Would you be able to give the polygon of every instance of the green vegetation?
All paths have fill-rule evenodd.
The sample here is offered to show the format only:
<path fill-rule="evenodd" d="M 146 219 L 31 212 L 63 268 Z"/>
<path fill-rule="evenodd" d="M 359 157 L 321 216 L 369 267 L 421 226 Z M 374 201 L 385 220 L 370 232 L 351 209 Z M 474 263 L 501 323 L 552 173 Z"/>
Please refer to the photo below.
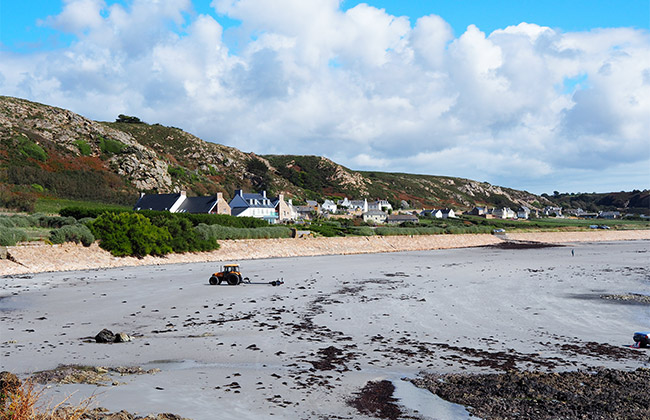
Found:
<path fill-rule="evenodd" d="M 153 225 L 149 219 L 140 214 L 130 212 L 112 213 L 107 212 L 99 216 L 95 221 L 89 225 L 94 235 L 100 239 L 100 247 L 110 252 L 115 256 L 135 256 L 141 258 L 148 255 L 156 255 L 161 256 L 173 251 L 169 244 L 171 240 L 171 235 L 167 230 Z"/>
<path fill-rule="evenodd" d="M 135 124 L 140 124 L 144 123 L 137 117 L 133 116 L 128 116 L 123 114 L 119 114 L 117 120 L 116 118 L 116 122 L 120 123 Z"/>
<path fill-rule="evenodd" d="M 24 229 L 4 227 L 0 226 L 0 246 L 12 246 L 21 241 L 26 241 L 28 238 L 26 231 Z"/>
<path fill-rule="evenodd" d="M 68 213 L 62 214 L 60 212 L 66 212 L 70 208 L 78 208 L 81 213 L 82 209 L 92 211 L 98 209 L 105 211 L 120 211 L 131 210 L 132 206 L 123 206 L 116 204 L 107 205 L 106 203 L 91 201 L 74 200 L 70 199 L 50 197 L 39 197 L 35 205 L 35 212 L 41 213 L 52 214 L 58 213 L 63 216 L 71 216 L 79 219 L 85 217 L 97 217 L 100 213 L 95 214 L 91 216 Z"/>
<path fill-rule="evenodd" d="M 82 156 L 89 156 L 91 153 L 91 146 L 84 140 L 79 139 L 81 140 L 77 140 L 74 142 Z"/>
<path fill-rule="evenodd" d="M 25 136 L 23 134 L 17 138 L 17 149 L 19 153 L 26 157 L 32 158 L 42 162 L 44 162 L 47 160 L 48 156 L 47 152 L 40 146 Z"/>
<path fill-rule="evenodd" d="M 203 240 L 214 241 L 222 239 L 257 239 L 280 238 L 287 238 L 291 237 L 291 229 L 285 226 L 272 226 L 253 228 L 237 228 L 225 226 L 200 224 L 195 229 L 198 234 Z"/>
<path fill-rule="evenodd" d="M 99 145 L 101 152 L 110 155 L 119 153 L 127 146 L 119 141 L 105 138 L 103 136 L 99 136 Z"/>
<path fill-rule="evenodd" d="M 81 243 L 88 248 L 96 239 L 88 227 L 82 224 L 78 224 L 76 225 L 69 225 L 63 226 L 50 232 L 50 241 L 55 244 L 60 244 L 67 242 Z"/>

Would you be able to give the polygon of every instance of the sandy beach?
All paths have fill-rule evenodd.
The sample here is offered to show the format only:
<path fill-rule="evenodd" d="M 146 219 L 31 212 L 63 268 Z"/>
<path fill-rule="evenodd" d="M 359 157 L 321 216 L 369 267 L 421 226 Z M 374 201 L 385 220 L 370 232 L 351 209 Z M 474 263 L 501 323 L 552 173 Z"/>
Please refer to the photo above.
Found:
<path fill-rule="evenodd" d="M 627 241 L 574 242 L 566 246 L 526 249 L 480 247 L 350 255 L 331 255 L 242 260 L 242 269 L 252 283 L 238 286 L 209 286 L 208 279 L 219 263 L 193 262 L 33 274 L 18 274 L 0 277 L 0 370 L 9 370 L 25 378 L 38 371 L 74 364 L 111 368 L 130 366 L 160 370 L 136 376 L 108 372 L 109 381 L 102 386 L 83 384 L 49 384 L 45 395 L 57 402 L 72 394 L 75 401 L 94 394 L 96 404 L 118 412 L 123 409 L 140 414 L 171 412 L 192 419 L 261 419 L 366 418 L 346 402 L 369 381 L 387 379 L 396 385 L 395 395 L 406 412 L 423 419 L 469 418 L 464 407 L 446 402 L 400 379 L 417 377 L 419 372 L 448 373 L 502 372 L 510 369 L 556 372 L 605 367 L 627 370 L 650 366 L 648 350 L 628 348 L 634 331 L 650 329 L 650 305 L 601 298 L 605 296 L 650 295 L 649 239 Z M 100 345 L 91 338 L 104 328 L 133 335 L 133 342 Z M 283 286 L 271 287 L 267 281 L 283 279 Z"/>

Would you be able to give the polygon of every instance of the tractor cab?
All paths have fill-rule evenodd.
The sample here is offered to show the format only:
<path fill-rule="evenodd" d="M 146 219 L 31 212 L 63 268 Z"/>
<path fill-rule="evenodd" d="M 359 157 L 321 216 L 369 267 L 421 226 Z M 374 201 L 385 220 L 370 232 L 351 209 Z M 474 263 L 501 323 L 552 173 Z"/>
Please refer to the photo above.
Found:
<path fill-rule="evenodd" d="M 237 264 L 228 264 L 223 267 L 223 271 L 222 272 L 224 273 L 239 272 L 239 265 Z"/>
<path fill-rule="evenodd" d="M 221 271 L 213 273 L 208 282 L 212 285 L 219 285 L 223 281 L 227 282 L 230 285 L 237 285 L 241 283 L 243 279 L 240 270 L 239 264 L 227 264 L 223 266 Z"/>

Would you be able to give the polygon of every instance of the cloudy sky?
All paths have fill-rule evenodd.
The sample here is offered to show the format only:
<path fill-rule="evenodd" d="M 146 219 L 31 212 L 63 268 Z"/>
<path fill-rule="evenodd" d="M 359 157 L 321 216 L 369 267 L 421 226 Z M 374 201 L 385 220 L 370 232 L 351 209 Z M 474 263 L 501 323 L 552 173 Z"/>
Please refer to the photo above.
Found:
<path fill-rule="evenodd" d="M 96 120 L 114 120 L 118 114 L 135 115 L 148 122 L 180 127 L 204 139 L 260 154 L 312 154 L 326 156 L 352 169 L 459 176 L 534 192 L 601 192 L 650 188 L 650 2 L 646 0 L 517 0 L 342 1 L 336 0 L 0 0 L 0 93 L 66 108 Z"/>

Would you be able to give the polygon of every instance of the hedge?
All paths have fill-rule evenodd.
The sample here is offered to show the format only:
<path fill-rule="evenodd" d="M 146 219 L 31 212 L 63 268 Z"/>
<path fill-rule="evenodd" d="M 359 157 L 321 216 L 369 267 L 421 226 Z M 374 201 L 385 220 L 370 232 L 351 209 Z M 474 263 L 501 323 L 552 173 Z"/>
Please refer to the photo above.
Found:
<path fill-rule="evenodd" d="M 13 228 L 0 226 L 0 245 L 5 246 L 11 246 L 16 245 L 17 242 L 24 241 L 28 239 L 26 232 L 22 229 Z"/>
<path fill-rule="evenodd" d="M 194 228 L 200 238 L 207 240 L 211 240 L 215 241 L 221 239 L 252 239 L 275 238 L 287 238 L 291 237 L 292 230 L 285 226 L 272 226 L 253 228 L 235 228 L 227 226 L 200 224 Z"/>
<path fill-rule="evenodd" d="M 55 244 L 60 244 L 67 242 L 81 243 L 87 247 L 94 243 L 95 237 L 87 226 L 79 224 L 77 225 L 66 225 L 54 230 L 50 231 L 50 241 Z"/>

